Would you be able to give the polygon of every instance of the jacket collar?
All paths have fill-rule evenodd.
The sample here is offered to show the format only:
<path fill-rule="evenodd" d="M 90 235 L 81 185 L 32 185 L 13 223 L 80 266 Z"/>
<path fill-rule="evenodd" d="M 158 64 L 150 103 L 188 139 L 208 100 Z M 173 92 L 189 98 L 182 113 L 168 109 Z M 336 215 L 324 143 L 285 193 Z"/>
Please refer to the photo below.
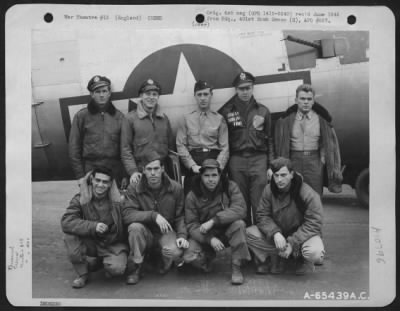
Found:
<path fill-rule="evenodd" d="M 297 198 L 299 195 L 300 189 L 302 185 L 303 181 L 303 178 L 299 173 L 295 172 L 290 186 L 289 192 L 293 198 Z M 281 193 L 275 182 L 273 176 L 271 179 L 270 185 L 272 194 L 276 197 Z"/>
<path fill-rule="evenodd" d="M 233 107 L 234 106 L 242 104 L 243 106 L 243 103 L 238 97 L 236 93 L 228 102 L 228 103 L 232 103 Z M 257 108 L 259 104 L 257 102 L 254 97 L 255 96 L 252 96 L 249 101 L 248 105 L 248 109 L 249 109 L 254 106 L 255 107 Z"/>
<path fill-rule="evenodd" d="M 92 99 L 88 104 L 87 108 L 90 113 L 93 114 L 99 113 L 100 111 L 99 107 L 96 104 Z M 110 102 L 106 104 L 106 107 L 105 112 L 109 113 L 110 115 L 114 116 L 116 112 L 116 108 L 115 107 L 112 103 L 111 100 Z"/>
<path fill-rule="evenodd" d="M 216 114 L 218 113 L 210 109 L 205 112 L 202 111 L 198 108 L 189 113 L 192 114 L 196 114 L 200 115 L 201 113 L 205 113 L 206 115 L 211 114 Z"/>
<path fill-rule="evenodd" d="M 149 113 L 145 110 L 141 101 L 137 104 L 137 112 L 138 116 L 140 119 L 144 119 L 145 117 L 149 116 Z M 163 118 L 164 116 L 164 114 L 160 112 L 159 104 L 157 104 L 154 113 L 156 117 Z"/>
<path fill-rule="evenodd" d="M 91 174 L 87 173 L 84 178 L 80 186 L 80 203 L 81 205 L 88 204 L 93 198 L 93 194 L 92 185 L 89 185 L 88 182 L 89 179 Z M 121 201 L 121 195 L 118 189 L 115 179 L 112 182 L 111 188 L 109 189 L 108 196 L 109 200 L 114 203 L 120 203 Z"/>
<path fill-rule="evenodd" d="M 164 172 L 162 175 L 161 188 L 162 190 L 166 190 L 168 192 L 172 192 L 173 190 L 173 186 L 170 179 L 166 173 Z M 147 182 L 146 176 L 143 173 L 142 177 L 139 182 L 136 189 L 137 189 L 138 194 L 146 192 L 150 192 L 150 189 Z"/>
<path fill-rule="evenodd" d="M 330 123 L 332 120 L 332 118 L 329 112 L 321 105 L 316 102 L 315 102 L 312 108 L 312 110 L 325 120 Z M 284 115 L 284 118 L 292 113 L 297 113 L 298 108 L 296 103 L 287 109 Z"/>

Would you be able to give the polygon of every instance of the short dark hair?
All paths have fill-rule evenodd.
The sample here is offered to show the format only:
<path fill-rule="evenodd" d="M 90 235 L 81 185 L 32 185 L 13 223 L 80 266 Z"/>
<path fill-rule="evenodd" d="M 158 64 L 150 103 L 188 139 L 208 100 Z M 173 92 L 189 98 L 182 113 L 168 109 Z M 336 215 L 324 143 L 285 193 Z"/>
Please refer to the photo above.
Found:
<path fill-rule="evenodd" d="M 271 161 L 271 169 L 273 172 L 274 173 L 280 170 L 281 168 L 286 166 L 290 172 L 294 170 L 293 169 L 292 162 L 288 159 L 283 157 L 279 157 Z"/>
<path fill-rule="evenodd" d="M 298 86 L 296 90 L 296 97 L 298 96 L 299 92 L 303 91 L 304 92 L 309 93 L 307 92 L 312 92 L 314 97 L 315 95 L 315 91 L 313 87 L 309 84 L 303 84 L 299 86 Z"/>
<path fill-rule="evenodd" d="M 95 166 L 92 172 L 92 176 L 94 177 L 96 173 L 100 173 L 106 175 L 110 177 L 110 180 L 112 180 L 114 179 L 114 175 L 112 170 L 109 167 L 105 166 Z"/>

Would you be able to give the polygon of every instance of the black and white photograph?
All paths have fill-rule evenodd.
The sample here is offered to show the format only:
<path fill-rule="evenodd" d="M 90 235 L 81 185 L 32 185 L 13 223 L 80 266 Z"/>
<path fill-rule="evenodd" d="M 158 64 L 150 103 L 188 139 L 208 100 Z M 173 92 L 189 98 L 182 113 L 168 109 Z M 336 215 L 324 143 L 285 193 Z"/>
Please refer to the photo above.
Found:
<path fill-rule="evenodd" d="M 23 5 L 11 7 L 6 16 L 6 130 L 7 199 L 6 277 L 7 297 L 12 305 L 53 306 L 383 306 L 395 298 L 395 153 L 394 14 L 385 7 L 323 7 L 220 5 L 171 5 L 145 6 Z"/>

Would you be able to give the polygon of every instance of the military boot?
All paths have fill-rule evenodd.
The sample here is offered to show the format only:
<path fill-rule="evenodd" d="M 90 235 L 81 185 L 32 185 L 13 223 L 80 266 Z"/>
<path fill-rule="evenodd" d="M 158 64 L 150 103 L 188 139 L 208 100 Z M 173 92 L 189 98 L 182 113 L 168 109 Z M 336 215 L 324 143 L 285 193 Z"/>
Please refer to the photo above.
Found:
<path fill-rule="evenodd" d="M 255 257 L 254 258 L 254 262 L 256 266 L 256 274 L 268 274 L 269 272 L 269 267 L 266 261 L 265 262 L 261 262 L 260 260 Z"/>
<path fill-rule="evenodd" d="M 127 274 L 126 280 L 126 284 L 131 285 L 137 284 L 139 281 L 141 276 L 141 272 L 142 264 L 135 264 L 133 270 L 133 272 L 128 275 Z"/>
<path fill-rule="evenodd" d="M 285 268 L 285 259 L 280 257 L 279 255 L 271 255 L 271 274 L 280 274 L 284 272 Z"/>
<path fill-rule="evenodd" d="M 296 259 L 296 267 L 295 274 L 298 275 L 303 275 L 314 270 L 314 264 L 305 260 L 301 255 L 300 257 Z"/>
<path fill-rule="evenodd" d="M 232 263 L 232 272 L 231 283 L 234 285 L 238 285 L 242 284 L 244 280 L 243 275 L 240 268 L 241 268 L 241 264 L 240 260 L 233 260 Z"/>
<path fill-rule="evenodd" d="M 72 283 L 72 287 L 77 289 L 85 287 L 88 281 L 89 276 L 88 274 L 84 274 L 82 275 L 77 277 Z"/>

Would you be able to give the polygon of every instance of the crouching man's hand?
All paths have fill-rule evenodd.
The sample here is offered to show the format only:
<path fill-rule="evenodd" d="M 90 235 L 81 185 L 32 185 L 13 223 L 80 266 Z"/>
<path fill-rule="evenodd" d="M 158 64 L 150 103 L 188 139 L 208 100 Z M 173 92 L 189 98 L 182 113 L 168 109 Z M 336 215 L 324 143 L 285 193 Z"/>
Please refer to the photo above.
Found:
<path fill-rule="evenodd" d="M 214 237 L 213 237 L 210 242 L 211 245 L 214 250 L 218 252 L 218 251 L 222 251 L 225 247 L 224 245 L 218 238 Z"/>
<path fill-rule="evenodd" d="M 173 231 L 171 226 L 170 224 L 162 215 L 158 214 L 157 213 L 156 222 L 158 226 L 159 226 L 160 230 L 163 234 L 167 233 L 169 231 Z"/>
<path fill-rule="evenodd" d="M 96 228 L 96 233 L 101 234 L 99 235 L 105 234 L 108 230 L 108 226 L 106 224 L 99 222 L 101 223 L 97 223 Z"/>
<path fill-rule="evenodd" d="M 292 244 L 287 243 L 286 245 L 286 249 L 283 251 L 279 252 L 279 256 L 283 258 L 287 258 L 286 259 L 292 254 L 293 250 L 292 246 L 290 245 Z"/>
<path fill-rule="evenodd" d="M 274 237 L 274 242 L 277 249 L 282 252 L 283 251 L 285 250 L 287 242 L 283 235 L 279 232 L 275 233 L 273 237 Z"/>
<path fill-rule="evenodd" d="M 206 234 L 214 225 L 214 219 L 213 221 L 212 219 L 202 224 L 199 229 L 202 234 Z"/>
<path fill-rule="evenodd" d="M 177 240 L 176 238 L 176 243 L 178 247 L 178 248 L 182 248 L 187 249 L 189 247 L 189 243 L 186 239 L 182 238 L 178 238 Z"/>

